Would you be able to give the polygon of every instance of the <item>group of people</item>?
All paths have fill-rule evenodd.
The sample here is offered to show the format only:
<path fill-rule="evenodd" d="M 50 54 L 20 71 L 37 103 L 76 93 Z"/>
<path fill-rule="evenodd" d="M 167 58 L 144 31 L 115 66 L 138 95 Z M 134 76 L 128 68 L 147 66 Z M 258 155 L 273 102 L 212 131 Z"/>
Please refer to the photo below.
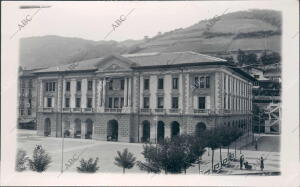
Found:
<path fill-rule="evenodd" d="M 245 169 L 252 169 L 252 166 L 250 165 L 249 164 L 247 161 L 245 163 L 244 155 L 241 155 L 240 158 L 240 168 L 242 171 L 244 165 L 245 167 Z M 260 168 L 262 172 L 264 168 L 264 158 L 262 156 L 259 158 Z"/>

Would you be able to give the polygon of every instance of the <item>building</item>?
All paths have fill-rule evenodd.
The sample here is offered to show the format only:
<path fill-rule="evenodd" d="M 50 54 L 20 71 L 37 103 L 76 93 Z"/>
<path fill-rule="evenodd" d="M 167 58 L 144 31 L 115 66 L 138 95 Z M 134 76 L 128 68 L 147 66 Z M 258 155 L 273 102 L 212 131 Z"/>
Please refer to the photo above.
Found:
<path fill-rule="evenodd" d="M 37 130 L 39 135 L 61 137 L 63 133 L 66 137 L 89 138 L 101 140 L 107 140 L 129 142 L 141 142 L 148 141 L 155 142 L 161 139 L 184 133 L 190 134 L 215 127 L 224 126 L 240 128 L 249 133 L 252 131 L 252 83 L 255 79 L 240 69 L 231 67 L 225 60 L 188 51 L 187 52 L 153 53 L 138 54 L 112 55 L 105 58 L 97 58 L 66 65 L 39 70 L 33 73 L 37 76 L 38 94 Z"/>
<path fill-rule="evenodd" d="M 20 128 L 24 128 L 35 129 L 36 127 L 36 115 L 37 107 L 36 102 L 37 102 L 36 77 L 32 72 L 36 70 L 26 70 L 20 69 L 19 74 L 19 78 L 18 87 L 19 91 L 18 100 L 19 101 L 18 126 Z"/>

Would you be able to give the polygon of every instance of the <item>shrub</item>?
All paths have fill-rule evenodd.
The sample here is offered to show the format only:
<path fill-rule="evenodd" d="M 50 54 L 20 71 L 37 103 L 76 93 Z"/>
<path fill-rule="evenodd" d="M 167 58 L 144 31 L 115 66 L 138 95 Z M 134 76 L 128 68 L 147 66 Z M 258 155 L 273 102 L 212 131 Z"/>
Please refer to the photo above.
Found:
<path fill-rule="evenodd" d="M 42 147 L 41 145 L 36 145 L 33 152 L 33 159 L 28 159 L 30 168 L 33 171 L 42 172 L 46 170 L 51 162 L 51 158 Z"/>
<path fill-rule="evenodd" d="M 80 172 L 89 173 L 93 173 L 95 172 L 100 168 L 97 166 L 99 158 L 97 156 L 94 162 L 93 159 L 94 158 L 90 158 L 87 160 L 81 159 L 80 161 L 80 165 L 81 166 L 77 167 L 77 171 Z"/>
<path fill-rule="evenodd" d="M 123 173 L 125 173 L 125 169 L 130 169 L 135 165 L 135 161 L 136 159 L 133 155 L 132 153 L 128 152 L 128 148 L 124 149 L 122 153 L 119 151 L 117 151 L 117 155 L 118 154 L 115 158 L 115 165 L 116 165 L 123 168 Z"/>
<path fill-rule="evenodd" d="M 20 171 L 19 172 L 26 170 L 26 163 L 28 159 L 26 151 L 22 150 L 23 149 L 18 149 L 17 155 L 16 158 L 16 171 Z"/>

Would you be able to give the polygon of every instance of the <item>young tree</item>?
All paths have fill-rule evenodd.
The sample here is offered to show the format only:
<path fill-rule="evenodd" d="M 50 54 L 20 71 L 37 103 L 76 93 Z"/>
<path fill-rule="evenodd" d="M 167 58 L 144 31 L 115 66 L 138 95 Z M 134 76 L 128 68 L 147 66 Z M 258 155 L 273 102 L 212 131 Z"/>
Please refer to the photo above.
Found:
<path fill-rule="evenodd" d="M 135 161 L 136 159 L 133 155 L 132 153 L 128 152 L 128 148 L 124 149 L 122 153 L 119 151 L 117 151 L 117 155 L 118 154 L 115 158 L 115 165 L 116 165 L 123 168 L 123 173 L 125 173 L 125 169 L 130 169 L 135 165 Z"/>
<path fill-rule="evenodd" d="M 89 158 L 87 161 L 83 159 L 80 160 L 80 165 L 81 166 L 77 167 L 77 171 L 79 172 L 92 173 L 96 172 L 99 168 L 97 165 L 98 164 L 98 160 L 99 160 L 97 156 L 94 162 L 92 158 Z"/>
<path fill-rule="evenodd" d="M 33 152 L 33 159 L 29 159 L 29 163 L 30 169 L 34 171 L 41 172 L 45 171 L 49 166 L 49 165 L 51 162 L 51 158 L 42 147 L 41 145 L 36 145 L 36 146 Z"/>
<path fill-rule="evenodd" d="M 209 129 L 211 130 L 207 130 L 206 137 L 208 141 L 207 143 L 208 147 L 210 147 L 212 151 L 212 171 L 214 171 L 214 150 L 220 146 L 220 141 L 219 130 L 217 129 Z"/>

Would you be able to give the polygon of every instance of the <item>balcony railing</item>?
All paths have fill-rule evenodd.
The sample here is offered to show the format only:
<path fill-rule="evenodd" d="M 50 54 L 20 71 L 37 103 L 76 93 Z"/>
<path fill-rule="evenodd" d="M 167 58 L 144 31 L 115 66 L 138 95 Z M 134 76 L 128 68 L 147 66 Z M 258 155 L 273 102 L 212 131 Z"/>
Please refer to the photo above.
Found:
<path fill-rule="evenodd" d="M 172 113 L 179 113 L 180 111 L 181 110 L 177 108 L 176 108 L 169 109 L 169 112 Z"/>
<path fill-rule="evenodd" d="M 165 109 L 161 108 L 156 108 L 155 111 L 157 113 L 164 113 L 165 111 Z"/>
<path fill-rule="evenodd" d="M 194 109 L 194 113 L 197 114 L 207 114 L 211 111 L 208 109 Z"/>
<path fill-rule="evenodd" d="M 72 112 L 81 112 L 83 110 L 80 108 L 74 108 L 73 107 Z"/>
<path fill-rule="evenodd" d="M 71 109 L 66 107 L 65 109 L 64 107 L 62 111 L 65 112 L 71 112 Z"/>
<path fill-rule="evenodd" d="M 93 112 L 93 108 L 84 108 L 84 112 Z"/>
<path fill-rule="evenodd" d="M 53 112 L 53 108 L 43 108 L 43 112 Z"/>
<path fill-rule="evenodd" d="M 105 112 L 117 113 L 121 113 L 122 112 L 122 108 L 105 108 L 104 111 Z"/>
<path fill-rule="evenodd" d="M 151 109 L 147 108 L 144 108 L 140 109 L 140 112 L 143 113 L 150 113 L 151 111 Z"/>

